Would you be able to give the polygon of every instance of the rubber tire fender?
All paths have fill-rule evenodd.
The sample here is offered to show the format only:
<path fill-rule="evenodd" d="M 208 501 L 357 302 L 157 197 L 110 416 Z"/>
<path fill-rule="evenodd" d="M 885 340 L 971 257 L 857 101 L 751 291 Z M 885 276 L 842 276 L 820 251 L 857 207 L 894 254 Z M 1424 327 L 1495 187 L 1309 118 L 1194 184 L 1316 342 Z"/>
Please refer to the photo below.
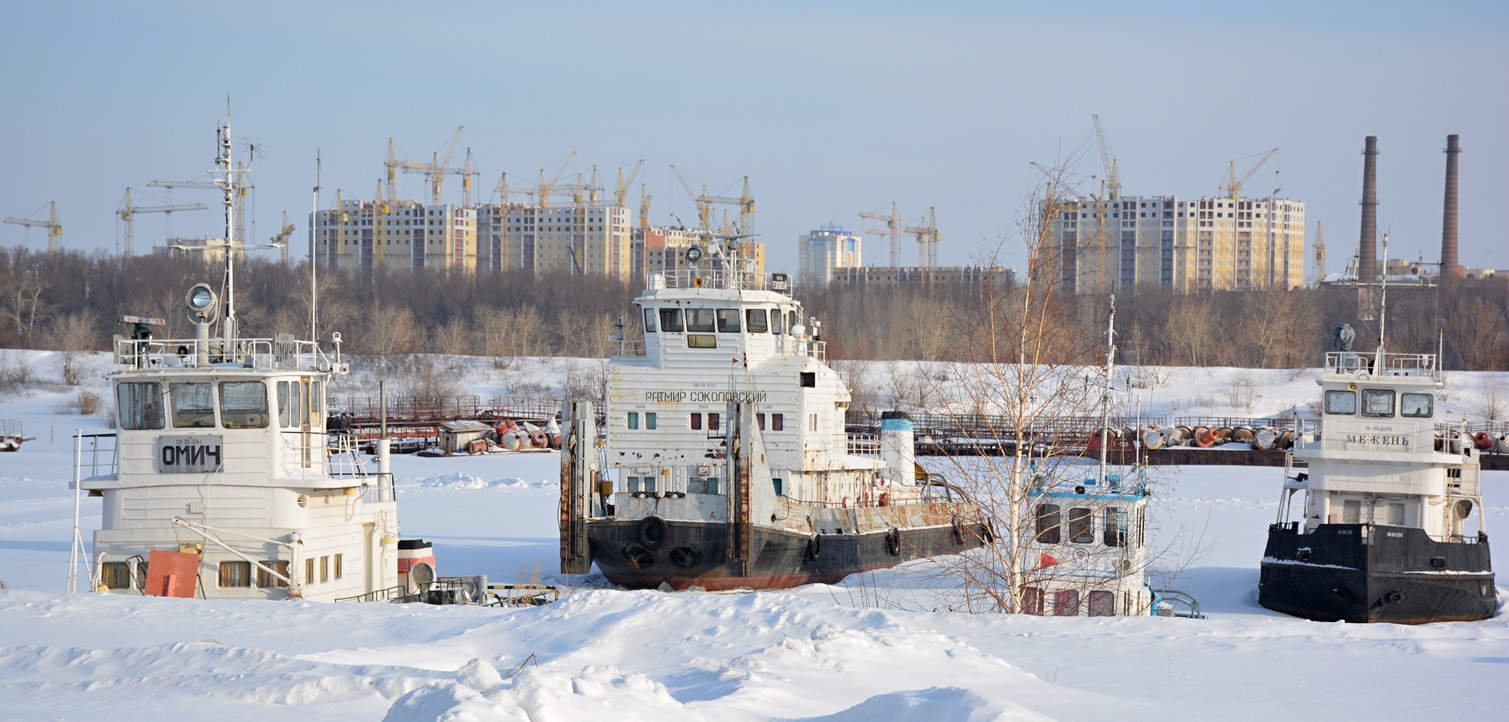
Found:
<path fill-rule="evenodd" d="M 636 533 L 639 540 L 646 549 L 653 551 L 658 550 L 665 545 L 669 538 L 669 528 L 665 520 L 657 516 L 650 516 L 640 521 L 636 528 Z"/>
<path fill-rule="evenodd" d="M 807 539 L 804 557 L 810 561 L 815 561 L 821 556 L 821 535 L 814 534 Z"/>

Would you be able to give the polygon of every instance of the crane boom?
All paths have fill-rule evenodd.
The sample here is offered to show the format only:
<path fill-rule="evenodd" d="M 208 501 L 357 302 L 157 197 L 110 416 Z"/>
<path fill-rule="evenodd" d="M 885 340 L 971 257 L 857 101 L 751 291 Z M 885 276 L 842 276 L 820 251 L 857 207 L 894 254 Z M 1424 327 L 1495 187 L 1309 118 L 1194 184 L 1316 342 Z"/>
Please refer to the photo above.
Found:
<path fill-rule="evenodd" d="M 1103 169 L 1106 174 L 1107 182 L 1107 189 L 1111 200 L 1119 199 L 1119 192 L 1120 188 L 1116 161 L 1111 156 L 1102 128 L 1098 114 L 1092 115 L 1103 164 Z"/>
<path fill-rule="evenodd" d="M 883 221 L 887 224 L 887 229 L 883 231 L 876 230 L 866 231 L 867 234 L 883 234 L 889 236 L 890 242 L 890 265 L 894 268 L 899 266 L 899 237 L 901 233 L 901 219 L 898 213 L 897 204 L 893 201 L 890 215 L 885 215 L 867 211 L 861 211 L 857 214 L 862 218 Z"/>
<path fill-rule="evenodd" d="M 201 203 L 172 205 L 137 206 L 132 203 L 131 190 L 128 186 L 125 192 L 124 200 L 117 212 L 119 217 L 125 224 L 123 251 L 125 258 L 134 257 L 134 218 L 136 214 L 145 213 L 162 213 L 169 214 L 176 211 L 204 210 L 209 207 Z"/>
<path fill-rule="evenodd" d="M 1268 151 L 1239 181 L 1236 177 L 1235 160 L 1230 162 L 1230 182 L 1219 187 L 1227 192 L 1232 200 L 1237 199 L 1240 190 L 1248 180 L 1280 150 L 1276 147 Z"/>
<path fill-rule="evenodd" d="M 56 205 L 54 200 L 49 205 L 50 209 L 48 221 L 14 217 L 7 217 L 3 222 L 29 227 L 44 227 L 48 229 L 48 252 L 57 252 L 60 248 L 62 226 L 57 222 Z"/>

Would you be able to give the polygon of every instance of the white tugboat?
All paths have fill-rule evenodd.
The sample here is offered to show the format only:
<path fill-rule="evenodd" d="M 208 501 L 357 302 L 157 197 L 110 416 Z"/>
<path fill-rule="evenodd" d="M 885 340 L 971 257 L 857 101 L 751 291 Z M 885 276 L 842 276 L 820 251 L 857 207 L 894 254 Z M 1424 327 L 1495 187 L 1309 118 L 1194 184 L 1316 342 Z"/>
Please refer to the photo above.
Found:
<path fill-rule="evenodd" d="M 234 261 L 240 249 L 234 236 L 231 209 L 237 182 L 230 163 L 231 134 L 228 122 L 220 130 L 217 183 L 223 190 L 226 213 L 226 274 L 219 295 L 206 283 L 190 288 L 185 301 L 198 332 L 192 340 L 155 340 L 149 332 L 159 319 L 122 317 L 137 326 L 132 338 L 115 337 L 115 371 L 110 375 L 119 433 L 80 436 L 80 460 L 75 469 L 77 487 L 102 500 L 102 528 L 94 533 L 90 587 L 99 591 L 212 598 L 328 600 L 385 593 L 399 584 L 398 518 L 390 474 L 368 475 L 354 453 L 333 452 L 327 442 L 325 396 L 331 377 L 349 371 L 340 358 L 339 334 L 329 357 L 312 341 L 296 341 L 290 333 L 272 339 L 239 337 L 234 302 Z M 380 470 L 386 471 L 386 455 L 380 445 Z"/>
<path fill-rule="evenodd" d="M 1443 384 L 1437 355 L 1385 352 L 1381 320 L 1379 346 L 1372 355 L 1352 352 L 1353 330 L 1345 323 L 1337 329 L 1337 350 L 1327 353 L 1321 379 L 1323 414 L 1319 439 L 1296 444 L 1292 456 L 1307 468 L 1287 474 L 1277 520 L 1270 526 L 1259 586 L 1259 603 L 1270 609 L 1318 621 L 1421 623 L 1486 619 L 1495 612 L 1496 594 L 1487 534 L 1483 525 L 1479 462 L 1471 439 L 1460 429 L 1441 424 L 1437 393 Z M 1292 519 L 1291 500 L 1303 493 L 1299 519 Z"/>
<path fill-rule="evenodd" d="M 737 267 L 737 252 L 724 254 L 714 239 L 705 260 L 701 248 L 688 249 L 691 270 L 660 279 L 635 301 L 644 329 L 644 344 L 611 359 L 606 387 L 605 438 L 599 445 L 589 403 L 568 401 L 564 421 L 561 523 L 563 573 L 587 573 L 595 562 L 609 581 L 629 587 L 781 588 L 814 582 L 835 582 L 850 574 L 979 547 L 991 537 L 980 510 L 940 480 L 921 473 L 914 460 L 912 421 L 902 412 L 884 415 L 880 440 L 852 438 L 844 430 L 850 394 L 840 376 L 826 365 L 817 322 L 808 323 L 780 273 L 766 280 Z"/>

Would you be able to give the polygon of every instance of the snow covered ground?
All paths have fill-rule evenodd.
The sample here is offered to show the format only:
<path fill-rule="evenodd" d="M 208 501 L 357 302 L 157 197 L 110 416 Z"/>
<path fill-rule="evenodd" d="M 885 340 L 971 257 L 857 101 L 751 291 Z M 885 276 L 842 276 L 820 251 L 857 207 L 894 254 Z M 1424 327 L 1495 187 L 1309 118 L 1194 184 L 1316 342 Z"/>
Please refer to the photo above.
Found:
<path fill-rule="evenodd" d="M 1156 547 L 1171 547 L 1168 565 L 1183 567 L 1170 585 L 1196 595 L 1209 619 L 1055 618 L 934 612 L 928 587 L 939 583 L 926 563 L 783 592 L 671 593 L 602 589 L 600 577 L 557 579 L 556 486 L 558 455 L 545 453 L 430 459 L 395 457 L 404 536 L 434 541 L 442 574 L 485 573 L 495 583 L 541 577 L 576 585 L 559 603 L 531 609 L 208 601 L 63 594 L 72 524 L 71 430 L 104 431 L 105 420 L 66 411 L 77 390 L 52 387 L 0 402 L 0 418 L 19 418 L 37 439 L 0 459 L 0 602 L 0 720 L 157 719 L 166 716 L 296 720 L 981 720 L 1006 719 L 1119 720 L 1316 718 L 1384 720 L 1499 719 L 1509 702 L 1509 621 L 1502 612 L 1487 621 L 1423 626 L 1320 624 L 1278 615 L 1256 605 L 1256 586 L 1266 527 L 1276 512 L 1280 471 L 1266 468 L 1192 467 L 1164 472 L 1154 510 Z M 1142 400 L 1152 414 L 1264 416 L 1303 407 L 1316 395 L 1312 372 L 1169 369 Z M 1455 373 L 1448 384 L 1450 414 L 1479 414 L 1507 375 Z M 1490 531 L 1509 529 L 1509 472 L 1487 472 L 1484 509 Z M 54 355 L 25 354 L 42 386 L 56 376 Z M 501 393 L 506 381 L 478 366 L 479 395 Z M 99 522 L 98 504 L 85 500 L 82 519 L 86 541 Z M 563 364 L 544 361 L 537 373 L 558 382 Z M 1496 567 L 1509 569 L 1500 543 Z"/>

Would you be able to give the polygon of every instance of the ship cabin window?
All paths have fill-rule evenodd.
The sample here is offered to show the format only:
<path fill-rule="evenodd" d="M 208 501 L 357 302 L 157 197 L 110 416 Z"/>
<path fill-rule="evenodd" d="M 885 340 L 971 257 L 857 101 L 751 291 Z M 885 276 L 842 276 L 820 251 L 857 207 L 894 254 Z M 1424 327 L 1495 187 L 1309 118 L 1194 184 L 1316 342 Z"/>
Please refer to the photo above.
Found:
<path fill-rule="evenodd" d="M 740 321 L 740 313 L 738 309 L 717 309 L 716 313 L 717 333 L 740 333 L 742 329 Z"/>
<path fill-rule="evenodd" d="M 710 334 L 687 334 L 687 346 L 690 348 L 717 348 L 716 337 Z"/>
<path fill-rule="evenodd" d="M 783 496 L 783 480 L 780 478 L 772 478 L 774 492 L 776 496 Z"/>
<path fill-rule="evenodd" d="M 311 557 L 305 559 L 305 569 L 304 582 L 307 584 L 313 584 L 314 582 L 315 559 Z"/>
<path fill-rule="evenodd" d="M 767 309 L 748 309 L 746 312 L 746 325 L 749 333 L 768 333 L 767 313 Z"/>
<path fill-rule="evenodd" d="M 1405 524 L 1405 511 L 1403 503 L 1389 503 L 1387 506 L 1387 516 L 1386 523 L 1390 525 L 1401 526 Z"/>
<path fill-rule="evenodd" d="M 771 431 L 784 431 L 784 415 L 781 413 L 775 413 L 771 415 Z"/>
<path fill-rule="evenodd" d="M 1028 587 L 1023 589 L 1023 596 L 1021 612 L 1025 614 L 1038 615 L 1043 615 L 1043 594 L 1041 589 L 1036 587 Z"/>
<path fill-rule="evenodd" d="M 692 413 L 689 420 L 690 429 L 695 430 L 702 430 L 702 413 Z"/>
<path fill-rule="evenodd" d="M 1089 591 L 1087 606 L 1088 616 L 1115 616 L 1115 596 L 1113 592 L 1101 590 Z"/>
<path fill-rule="evenodd" d="M 1401 416 L 1415 418 L 1430 418 L 1433 414 L 1433 395 L 1428 393 L 1406 393 L 1400 394 L 1400 410 Z"/>
<path fill-rule="evenodd" d="M 343 554 L 335 554 L 333 557 L 333 577 L 338 580 L 343 577 Z"/>
<path fill-rule="evenodd" d="M 1127 529 L 1127 517 L 1125 508 L 1109 507 L 1104 510 L 1104 526 L 1103 541 L 1106 546 L 1117 547 L 1126 545 Z"/>
<path fill-rule="evenodd" d="M 717 413 L 707 413 L 708 422 L 707 425 L 709 431 L 717 431 L 720 427 L 720 415 Z"/>
<path fill-rule="evenodd" d="M 646 333 L 655 333 L 657 328 L 656 321 L 656 310 L 646 308 L 643 312 L 644 325 Z"/>
<path fill-rule="evenodd" d="M 285 588 L 289 586 L 287 581 L 272 575 L 269 570 L 287 578 L 289 571 L 289 562 L 285 560 L 264 560 L 256 570 L 256 586 L 262 588 L 274 587 Z"/>
<path fill-rule="evenodd" d="M 163 402 L 161 384 L 154 382 L 121 383 L 117 388 L 118 416 L 120 427 L 126 430 L 158 430 L 164 427 Z"/>
<path fill-rule="evenodd" d="M 1395 396 L 1393 391 L 1388 389 L 1362 389 L 1362 417 L 1392 418 L 1395 414 Z"/>
<path fill-rule="evenodd" d="M 218 586 L 223 588 L 232 587 L 250 587 L 252 579 L 250 562 L 244 561 L 226 561 L 219 563 L 218 572 Z"/>
<path fill-rule="evenodd" d="M 1354 415 L 1356 411 L 1356 397 L 1355 392 L 1342 390 L 1328 390 L 1325 394 L 1325 413 L 1336 415 Z"/>
<path fill-rule="evenodd" d="M 756 413 L 756 417 L 757 425 L 758 429 L 762 431 L 765 430 L 765 425 L 766 421 L 764 413 Z"/>
<path fill-rule="evenodd" d="M 1094 512 L 1089 508 L 1071 508 L 1068 515 L 1068 535 L 1071 543 L 1080 544 L 1089 544 L 1094 542 L 1093 524 Z"/>
<path fill-rule="evenodd" d="M 126 589 L 131 588 L 132 574 L 132 562 L 127 562 L 105 562 L 100 567 L 100 583 L 108 589 Z M 143 571 L 138 568 L 138 572 Z"/>
<path fill-rule="evenodd" d="M 1361 500 L 1344 500 L 1343 504 L 1342 523 L 1354 524 L 1361 523 Z"/>
<path fill-rule="evenodd" d="M 172 423 L 174 428 L 213 428 L 215 424 L 212 383 L 175 383 L 170 385 L 170 394 L 172 410 Z"/>
<path fill-rule="evenodd" d="M 686 311 L 686 327 L 688 332 L 712 333 L 715 328 L 715 315 L 712 309 L 693 308 Z"/>
<path fill-rule="evenodd" d="M 682 318 L 680 309 L 672 308 L 659 309 L 660 323 L 661 329 L 665 332 L 674 332 L 678 333 L 683 331 Z"/>
<path fill-rule="evenodd" d="M 259 381 L 249 382 L 221 382 L 220 387 L 220 412 L 222 424 L 226 429 L 267 428 L 269 421 L 267 394 L 265 385 Z"/>
<path fill-rule="evenodd" d="M 637 430 L 639 427 L 639 412 L 627 412 L 627 417 L 626 421 L 627 429 L 632 430 Z"/>
<path fill-rule="evenodd" d="M 1079 594 L 1078 590 L 1059 590 L 1054 593 L 1054 607 L 1053 614 L 1056 616 L 1079 616 Z"/>
<path fill-rule="evenodd" d="M 784 331 L 783 314 L 778 308 L 772 311 L 770 319 L 770 333 L 777 335 L 781 335 Z"/>
<path fill-rule="evenodd" d="M 788 335 L 796 335 L 794 330 L 798 323 L 798 317 L 796 311 L 792 310 L 793 311 L 787 311 L 787 319 L 786 327 Z"/>
<path fill-rule="evenodd" d="M 645 428 L 648 430 L 653 430 L 657 429 L 657 412 L 647 412 L 644 414 L 645 418 Z"/>
<path fill-rule="evenodd" d="M 329 565 L 329 556 L 320 556 L 320 582 L 329 582 L 329 574 L 330 570 Z"/>
<path fill-rule="evenodd" d="M 1044 544 L 1056 544 L 1060 542 L 1060 506 L 1053 504 L 1039 504 L 1037 508 L 1036 521 L 1036 542 Z"/>

